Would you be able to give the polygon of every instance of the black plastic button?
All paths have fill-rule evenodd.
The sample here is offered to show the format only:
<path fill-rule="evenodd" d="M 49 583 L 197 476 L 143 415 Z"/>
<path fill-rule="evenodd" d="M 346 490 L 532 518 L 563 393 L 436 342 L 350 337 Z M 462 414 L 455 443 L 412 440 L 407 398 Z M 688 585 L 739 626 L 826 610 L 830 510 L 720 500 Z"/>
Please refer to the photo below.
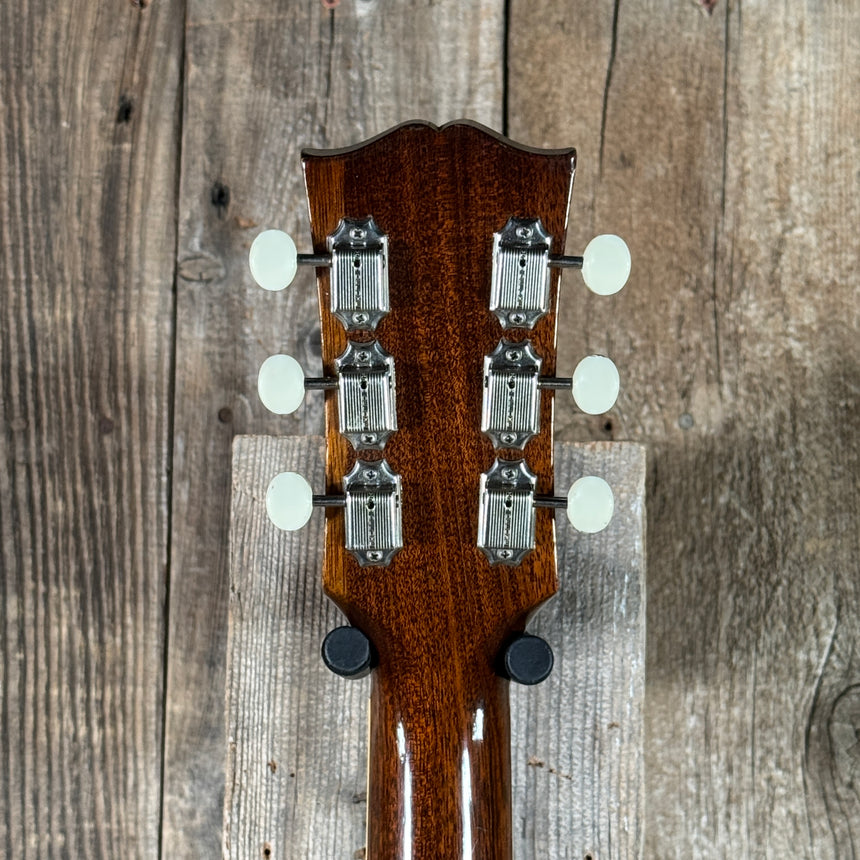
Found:
<path fill-rule="evenodd" d="M 370 671 L 373 665 L 373 651 L 369 640 L 366 635 L 357 628 L 352 626 L 343 626 L 331 630 L 326 636 L 322 645 L 322 658 L 327 668 L 334 673 L 343 677 L 353 679 L 366 676 Z"/>
<path fill-rule="evenodd" d="M 551 648 L 545 640 L 537 636 L 523 633 L 519 634 L 508 643 L 504 650 L 503 655 L 502 667 L 504 676 L 515 682 L 526 685 L 533 685 L 541 682 L 547 678 L 552 670 L 554 663 L 554 656 Z"/>

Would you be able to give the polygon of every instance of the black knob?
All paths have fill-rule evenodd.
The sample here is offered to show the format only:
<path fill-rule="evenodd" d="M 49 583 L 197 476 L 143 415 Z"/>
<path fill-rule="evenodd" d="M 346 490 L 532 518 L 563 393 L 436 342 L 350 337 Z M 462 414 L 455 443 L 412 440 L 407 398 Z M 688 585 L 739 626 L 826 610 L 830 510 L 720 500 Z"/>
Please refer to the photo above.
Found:
<path fill-rule="evenodd" d="M 373 653 L 369 639 L 358 628 L 351 626 L 343 626 L 331 630 L 324 639 L 322 646 L 322 659 L 329 670 L 336 674 L 346 678 L 354 679 L 366 676 L 370 671 L 373 665 Z"/>
<path fill-rule="evenodd" d="M 554 664 L 553 650 L 545 640 L 537 636 L 523 633 L 515 636 L 504 648 L 502 658 L 502 674 L 511 680 L 521 684 L 532 685 L 542 682 L 549 676 Z"/>

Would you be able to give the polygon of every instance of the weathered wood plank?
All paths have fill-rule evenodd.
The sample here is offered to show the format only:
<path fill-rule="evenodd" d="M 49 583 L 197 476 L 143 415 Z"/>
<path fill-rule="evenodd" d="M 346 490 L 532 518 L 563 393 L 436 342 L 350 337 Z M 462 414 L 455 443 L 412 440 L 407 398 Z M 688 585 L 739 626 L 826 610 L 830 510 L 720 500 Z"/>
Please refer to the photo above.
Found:
<path fill-rule="evenodd" d="M 294 233 L 303 249 L 310 246 L 299 152 L 302 146 L 328 147 L 353 143 L 415 116 L 440 122 L 463 114 L 498 127 L 501 114 L 503 35 L 503 4 L 495 0 L 464 6 L 455 2 L 386 4 L 373 0 L 342 4 L 328 12 L 321 3 L 282 2 L 265 8 L 250 0 L 189 3 L 187 35 L 187 87 L 180 204 L 174 515 L 169 646 L 164 838 L 172 856 L 213 856 L 219 850 L 223 779 L 223 702 L 227 599 L 227 554 L 230 442 L 234 432 L 322 432 L 322 400 L 311 397 L 296 417 L 279 419 L 267 414 L 256 398 L 256 370 L 268 354 L 281 351 L 295 355 L 307 368 L 319 368 L 319 326 L 312 272 L 303 271 L 287 294 L 266 294 L 252 285 L 246 262 L 247 249 L 258 228 L 276 226 Z"/>
<path fill-rule="evenodd" d="M 777 6 L 751 2 L 718 3 L 710 17 L 694 4 L 601 4 L 581 7 L 562 29 L 557 5 L 513 2 L 512 9 L 510 133 L 538 146 L 575 142 L 580 154 L 568 245 L 572 253 L 593 231 L 616 230 L 629 238 L 635 266 L 629 287 L 609 303 L 587 298 L 577 315 L 568 307 L 567 362 L 588 349 L 606 347 L 619 363 L 625 384 L 608 433 L 649 441 L 649 595 L 646 790 L 648 800 L 647 857 L 856 857 L 860 840 L 856 692 L 860 677 L 860 607 L 857 571 L 859 305 L 856 228 L 860 211 L 859 121 L 854 94 L 860 89 L 860 3 Z M 560 88 L 533 61 L 536 44 L 565 61 Z M 569 439 L 590 436 L 596 425 L 577 418 L 560 422 L 559 436 Z"/>
<path fill-rule="evenodd" d="M 171 357 L 176 180 L 178 167 L 182 4 L 159 4 L 145 11 L 127 4 L 60 4 L 29 0 L 0 6 L 0 500 L 0 855 L 10 858 L 153 858 L 159 849 L 165 575 L 167 559 Z"/>
<path fill-rule="evenodd" d="M 225 856 L 231 858 L 300 857 L 316 860 L 359 855 L 364 844 L 367 700 L 369 681 L 347 682 L 328 673 L 318 655 L 325 632 L 343 621 L 321 591 L 322 516 L 316 515 L 305 530 L 291 534 L 278 532 L 267 520 L 264 504 L 266 485 L 279 470 L 300 470 L 318 488 L 324 483 L 323 441 L 316 437 L 242 437 L 234 441 L 227 705 L 229 751 L 225 805 Z M 584 473 L 601 474 L 616 489 L 616 515 L 608 530 L 598 535 L 578 535 L 558 516 L 560 596 L 540 613 L 532 628 L 550 642 L 556 653 L 556 666 L 549 680 L 537 688 L 512 688 L 512 753 L 514 780 L 515 855 L 520 858 L 569 857 L 639 858 L 643 832 L 642 816 L 644 652 L 644 449 L 631 443 L 558 446 L 556 483 L 562 488 Z"/>
<path fill-rule="evenodd" d="M 323 514 L 314 515 L 306 529 L 293 533 L 279 532 L 268 520 L 265 509 L 265 491 L 271 478 L 280 471 L 300 471 L 318 490 L 325 485 L 323 437 L 240 437 L 234 439 L 228 656 L 227 661 L 227 788 L 224 807 L 224 857 L 260 859 L 268 846 L 271 858 L 307 858 L 350 857 L 365 845 L 368 680 L 348 682 L 327 671 L 320 656 L 321 641 L 329 630 L 346 622 L 322 591 Z"/>
<path fill-rule="evenodd" d="M 560 594 L 540 612 L 528 629 L 550 642 L 557 660 L 550 678 L 536 688 L 511 687 L 515 858 L 600 858 L 604 860 L 633 860 L 642 856 L 646 809 L 644 793 L 644 737 L 646 566 L 645 449 L 638 444 L 614 442 L 556 444 L 556 487 L 562 493 L 581 475 L 601 475 L 614 489 L 616 507 L 612 522 L 603 532 L 587 536 L 573 530 L 562 511 L 556 517 Z"/>

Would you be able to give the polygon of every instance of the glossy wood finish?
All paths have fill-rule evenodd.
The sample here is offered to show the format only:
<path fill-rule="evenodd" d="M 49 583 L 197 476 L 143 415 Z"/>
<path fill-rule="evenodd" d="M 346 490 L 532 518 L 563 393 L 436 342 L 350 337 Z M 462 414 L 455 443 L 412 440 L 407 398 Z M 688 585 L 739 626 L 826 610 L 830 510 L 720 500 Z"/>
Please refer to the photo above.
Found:
<path fill-rule="evenodd" d="M 573 150 L 542 152 L 519 147 L 476 125 L 461 123 L 440 128 L 412 122 L 358 147 L 333 153 L 304 154 L 314 250 L 321 253 L 341 218 L 372 215 L 389 237 L 391 313 L 380 325 L 376 336 L 396 360 L 399 430 L 385 448 L 385 457 L 402 478 L 404 548 L 389 567 L 362 569 L 344 549 L 343 515 L 335 510 L 327 516 L 323 586 L 349 619 L 369 635 L 380 657 L 371 699 L 368 856 L 381 860 L 436 857 L 505 860 L 511 856 L 508 685 L 493 672 L 500 646 L 557 587 L 552 514 L 538 512 L 536 549 L 518 568 L 491 567 L 476 546 L 479 475 L 493 463 L 493 448 L 480 432 L 482 361 L 503 333 L 488 307 L 492 236 L 513 215 L 540 217 L 554 239 L 553 252 L 562 253 L 575 156 Z M 335 399 L 326 398 L 327 490 L 337 491 L 356 456 L 338 434 Z M 552 398 L 543 398 L 542 433 L 527 445 L 526 460 L 539 477 L 538 492 L 552 493 Z M 324 373 L 329 374 L 347 339 L 340 322 L 329 313 L 329 273 L 319 270 Z M 531 331 L 506 336 L 531 339 L 549 375 L 555 370 L 555 306 L 559 274 L 552 273 L 553 310 Z"/>

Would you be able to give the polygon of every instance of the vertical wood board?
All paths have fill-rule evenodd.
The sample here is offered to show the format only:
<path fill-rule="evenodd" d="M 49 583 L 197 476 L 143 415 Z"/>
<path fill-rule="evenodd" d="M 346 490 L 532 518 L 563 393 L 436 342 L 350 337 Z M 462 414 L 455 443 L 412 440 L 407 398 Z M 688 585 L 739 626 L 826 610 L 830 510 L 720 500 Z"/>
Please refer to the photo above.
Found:
<path fill-rule="evenodd" d="M 153 858 L 159 853 L 164 617 L 168 524 L 176 182 L 178 167 L 182 4 L 136 9 L 127 4 L 53 4 L 28 0 L 0 6 L 0 618 L 0 855 L 10 858 Z"/>
<path fill-rule="evenodd" d="M 601 4 L 582 6 L 570 20 L 555 4 L 514 1 L 509 39 L 511 135 L 537 146 L 574 141 L 580 154 L 568 245 L 572 254 L 596 232 L 619 231 L 630 243 L 634 268 L 628 288 L 610 301 L 585 296 L 580 312 L 559 321 L 568 334 L 558 362 L 571 367 L 584 352 L 605 351 L 617 361 L 624 385 L 617 407 L 604 419 L 560 418 L 558 438 L 624 437 L 649 442 L 649 622 L 647 714 L 648 857 L 854 857 L 860 840 L 860 808 L 856 786 L 860 631 L 857 555 L 860 284 L 856 227 L 860 220 L 860 122 L 854 94 L 860 89 L 860 6 L 856 3 L 775 6 L 756 2 Z M 542 67 L 551 54 L 562 85 L 547 82 Z"/>
<path fill-rule="evenodd" d="M 169 646 L 164 838 L 174 857 L 211 856 L 218 850 L 223 789 L 223 690 L 227 617 L 230 441 L 235 433 L 322 432 L 322 398 L 309 397 L 297 415 L 281 419 L 265 412 L 256 395 L 256 374 L 264 358 L 279 351 L 294 355 L 312 375 L 320 371 L 319 328 L 313 272 L 304 270 L 286 293 L 265 293 L 252 283 L 247 267 L 247 249 L 258 230 L 274 226 L 294 234 L 300 250 L 310 250 L 310 238 L 299 151 L 306 146 L 325 148 L 352 144 L 415 116 L 438 122 L 461 114 L 498 127 L 501 114 L 503 3 L 403 3 L 394 8 L 377 0 L 347 1 L 328 11 L 321 2 L 280 2 L 264 6 L 250 0 L 191 1 L 187 19 L 186 99 L 180 203 L 174 508 L 171 595 Z"/>

